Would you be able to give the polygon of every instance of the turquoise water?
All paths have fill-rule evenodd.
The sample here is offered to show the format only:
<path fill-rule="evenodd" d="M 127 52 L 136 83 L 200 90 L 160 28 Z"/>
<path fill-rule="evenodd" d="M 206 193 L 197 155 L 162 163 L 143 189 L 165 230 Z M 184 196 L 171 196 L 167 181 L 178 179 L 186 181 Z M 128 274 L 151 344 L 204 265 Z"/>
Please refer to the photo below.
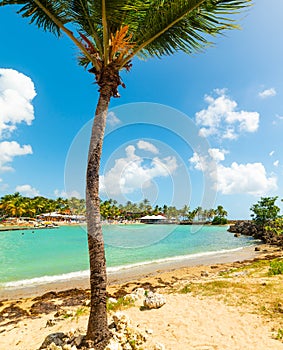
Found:
<path fill-rule="evenodd" d="M 46 281 L 53 281 L 65 278 L 88 276 L 88 260 L 86 230 L 79 226 L 64 227 L 52 229 L 17 231 L 0 232 L 0 285 L 11 287 Z M 226 250 L 232 250 L 254 244 L 253 240 L 248 237 L 234 238 L 233 234 L 228 232 L 226 227 L 202 226 L 142 225 L 108 225 L 103 227 L 103 231 L 106 249 L 107 266 L 109 270 L 118 270 L 126 265 L 137 265 L 156 260 L 172 260 L 195 254 L 206 254 L 210 252 L 220 252 Z"/>

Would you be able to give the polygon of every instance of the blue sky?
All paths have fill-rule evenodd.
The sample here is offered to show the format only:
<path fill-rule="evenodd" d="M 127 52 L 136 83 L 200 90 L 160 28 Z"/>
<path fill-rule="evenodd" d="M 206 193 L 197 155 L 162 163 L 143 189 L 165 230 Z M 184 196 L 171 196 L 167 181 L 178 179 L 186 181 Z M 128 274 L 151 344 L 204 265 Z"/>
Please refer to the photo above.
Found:
<path fill-rule="evenodd" d="M 127 89 L 120 89 L 121 98 L 112 100 L 103 153 L 101 173 L 101 198 L 113 197 L 120 201 L 150 199 L 153 204 L 183 205 L 211 207 L 221 204 L 228 210 L 230 218 L 249 218 L 249 206 L 263 196 L 282 195 L 283 159 L 282 155 L 283 111 L 283 47 L 281 43 L 283 3 L 276 0 L 255 0 L 254 5 L 248 12 L 241 15 L 242 30 L 230 31 L 214 40 L 215 44 L 203 53 L 190 56 L 180 53 L 173 56 L 145 61 L 134 60 L 131 72 L 122 74 Z M 77 52 L 68 38 L 63 37 L 59 39 L 38 29 L 16 14 L 16 7 L 0 8 L 0 28 L 1 32 L 0 61 L 0 196 L 19 190 L 22 194 L 32 196 L 38 194 L 51 197 L 76 194 L 83 195 L 84 187 L 84 170 L 90 124 L 98 97 L 97 88 L 91 75 L 78 66 L 76 60 Z"/>

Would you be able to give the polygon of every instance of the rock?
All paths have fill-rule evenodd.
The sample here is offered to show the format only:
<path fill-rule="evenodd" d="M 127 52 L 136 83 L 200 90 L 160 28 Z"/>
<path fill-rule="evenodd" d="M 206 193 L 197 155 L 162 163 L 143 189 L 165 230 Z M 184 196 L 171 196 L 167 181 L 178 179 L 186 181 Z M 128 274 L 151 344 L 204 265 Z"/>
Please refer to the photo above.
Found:
<path fill-rule="evenodd" d="M 137 288 L 131 293 L 124 296 L 124 300 L 128 301 L 133 302 L 136 304 L 143 305 L 143 302 L 145 298 L 145 289 L 143 288 Z"/>
<path fill-rule="evenodd" d="M 64 350 L 72 350 L 72 348 L 71 344 L 64 344 L 62 348 Z"/>
<path fill-rule="evenodd" d="M 108 302 L 114 304 L 115 304 L 119 301 L 115 298 L 111 297 L 109 299 L 108 297 Z"/>
<path fill-rule="evenodd" d="M 54 304 L 55 303 L 51 302 L 38 301 L 31 306 L 30 311 L 30 312 L 32 315 L 45 314 L 52 313 L 50 312 L 57 311 L 59 308 L 59 306 Z"/>
<path fill-rule="evenodd" d="M 86 336 L 79 334 L 81 335 L 79 335 L 75 338 L 74 343 L 77 347 L 79 347 L 83 341 L 85 337 Z"/>
<path fill-rule="evenodd" d="M 56 320 L 52 319 L 48 319 L 50 320 L 47 320 L 46 325 L 46 327 L 51 327 L 55 325 L 56 325 Z"/>
<path fill-rule="evenodd" d="M 121 312 L 116 312 L 112 317 L 117 330 L 122 330 L 126 328 L 130 323 L 130 321 L 127 315 Z"/>
<path fill-rule="evenodd" d="M 208 277 L 209 275 L 210 274 L 206 271 L 201 271 L 201 276 L 204 277 Z"/>
<path fill-rule="evenodd" d="M 57 346 L 53 341 L 47 348 L 47 350 L 62 350 L 62 347 L 61 346 Z"/>
<path fill-rule="evenodd" d="M 239 233 L 235 233 L 234 236 L 235 237 L 237 238 L 241 236 L 241 234 Z"/>
<path fill-rule="evenodd" d="M 166 302 L 166 300 L 164 296 L 160 294 L 151 292 L 148 292 L 148 293 L 144 301 L 144 307 L 148 308 L 149 309 L 156 309 L 162 307 Z"/>
<path fill-rule="evenodd" d="M 147 329 L 144 331 L 148 334 L 153 334 L 153 330 L 151 329 Z"/>
<path fill-rule="evenodd" d="M 255 247 L 255 251 L 260 251 L 260 247 Z"/>
<path fill-rule="evenodd" d="M 6 318 L 13 319 L 18 319 L 29 315 L 27 311 L 22 309 L 19 307 L 12 304 L 9 306 L 8 306 L 1 311 L 0 314 L 0 322 L 4 321 Z"/>
<path fill-rule="evenodd" d="M 134 290 L 132 294 L 135 294 L 137 297 L 142 298 L 145 296 L 145 289 L 143 288 L 138 288 Z"/>
<path fill-rule="evenodd" d="M 164 345 L 160 343 L 156 343 L 153 350 L 165 350 L 165 346 Z"/>
<path fill-rule="evenodd" d="M 89 299 L 85 301 L 85 306 L 90 306 L 90 299 Z"/>
<path fill-rule="evenodd" d="M 47 336 L 39 349 L 43 349 L 46 348 L 53 343 L 58 346 L 61 346 L 63 343 L 63 339 L 65 336 L 65 334 L 61 332 L 56 332 L 58 333 L 54 333 L 50 334 Z"/>
<path fill-rule="evenodd" d="M 122 350 L 122 346 L 119 344 L 120 343 L 114 340 L 112 338 L 109 343 L 106 347 L 105 350 Z"/>

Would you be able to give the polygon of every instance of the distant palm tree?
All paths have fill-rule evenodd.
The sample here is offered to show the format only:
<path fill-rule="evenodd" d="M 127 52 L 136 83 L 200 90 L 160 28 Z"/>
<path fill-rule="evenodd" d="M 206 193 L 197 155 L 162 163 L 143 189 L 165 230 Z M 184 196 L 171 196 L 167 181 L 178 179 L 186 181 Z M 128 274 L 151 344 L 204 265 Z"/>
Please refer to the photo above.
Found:
<path fill-rule="evenodd" d="M 228 215 L 227 211 L 222 207 L 224 206 L 218 205 L 215 211 L 216 215 L 222 218 L 226 217 Z"/>
<path fill-rule="evenodd" d="M 91 308 L 86 338 L 94 340 L 96 349 L 103 349 L 109 338 L 106 313 L 106 272 L 103 240 L 99 209 L 100 205 L 99 192 L 99 171 L 104 133 L 108 108 L 111 97 L 118 97 L 118 87 L 123 84 L 119 73 L 123 69 L 130 70 L 134 56 L 144 57 L 161 57 L 165 55 L 170 55 L 178 51 L 183 51 L 190 54 L 201 50 L 209 45 L 208 35 L 216 35 L 226 29 L 231 29 L 236 27 L 229 15 L 237 12 L 248 5 L 250 0 L 130 0 L 67 0 L 1 0 L 0 5 L 18 4 L 23 5 L 18 12 L 38 26 L 59 36 L 64 33 L 74 42 L 81 52 L 80 63 L 86 67 L 91 64 L 89 72 L 93 74 L 96 82 L 99 87 L 99 98 L 96 110 L 89 149 L 86 182 L 86 197 L 87 219 L 89 251 L 90 260 Z"/>

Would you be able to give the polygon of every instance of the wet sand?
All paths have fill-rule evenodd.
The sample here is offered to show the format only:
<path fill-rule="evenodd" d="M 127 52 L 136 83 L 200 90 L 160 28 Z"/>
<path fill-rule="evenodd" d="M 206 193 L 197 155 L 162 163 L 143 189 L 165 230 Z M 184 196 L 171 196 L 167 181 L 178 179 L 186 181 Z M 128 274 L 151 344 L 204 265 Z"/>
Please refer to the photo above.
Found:
<path fill-rule="evenodd" d="M 201 266 L 199 265 L 208 266 L 214 264 L 220 264 L 253 259 L 261 254 L 265 247 L 261 245 L 261 252 L 255 252 L 255 246 L 250 246 L 239 250 L 214 254 L 203 255 L 196 257 L 188 257 L 177 260 L 173 260 L 164 262 L 154 263 L 122 269 L 118 271 L 108 273 L 108 284 L 110 285 L 128 282 L 147 277 L 156 275 L 162 272 L 171 271 L 188 267 Z M 0 299 L 17 299 L 40 295 L 49 291 L 59 291 L 74 288 L 78 288 L 89 289 L 89 278 L 84 277 L 82 278 L 76 278 L 48 283 L 15 288 L 4 289 L 0 290 Z"/>

